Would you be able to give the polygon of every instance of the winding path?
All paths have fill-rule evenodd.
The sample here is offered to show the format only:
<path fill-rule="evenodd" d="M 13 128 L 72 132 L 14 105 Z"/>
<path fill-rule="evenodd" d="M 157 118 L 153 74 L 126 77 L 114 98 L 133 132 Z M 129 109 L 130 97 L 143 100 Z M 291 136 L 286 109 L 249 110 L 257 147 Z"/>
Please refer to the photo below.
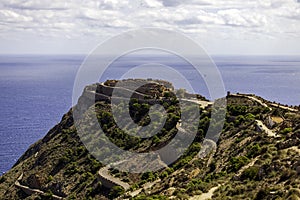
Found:
<path fill-rule="evenodd" d="M 261 100 L 254 96 L 249 95 L 245 94 L 229 94 L 232 96 L 240 97 L 244 97 L 249 99 L 255 101 L 261 105 L 270 109 L 271 110 L 272 110 L 271 106 L 275 108 L 279 108 L 278 107 L 284 110 L 286 110 L 292 112 L 297 112 L 300 110 L 286 106 L 281 105 L 277 103 L 273 103 L 269 102 L 269 105 L 265 103 Z"/>
<path fill-rule="evenodd" d="M 273 103 L 272 102 L 271 106 L 276 107 L 278 107 L 285 110 L 293 112 L 298 112 L 299 110 L 285 106 Z"/>
<path fill-rule="evenodd" d="M 109 170 L 110 166 L 109 165 L 102 168 L 98 171 L 99 178 L 103 185 L 110 188 L 114 186 L 121 186 L 125 191 L 129 189 L 130 187 L 131 186 L 127 183 L 120 180 L 122 179 L 117 178 L 110 174 Z"/>
<path fill-rule="evenodd" d="M 248 98 L 249 99 L 254 101 L 258 103 L 262 106 L 270 109 L 271 110 L 273 109 L 271 108 L 265 103 L 264 103 L 259 99 L 253 96 L 248 95 L 244 94 L 231 94 L 231 96 L 240 97 Z"/>
<path fill-rule="evenodd" d="M 213 103 L 214 102 L 207 101 L 203 101 L 195 98 L 191 99 L 187 99 L 183 98 L 179 100 L 190 102 L 195 103 L 199 105 L 200 105 L 200 107 L 204 109 L 208 106 L 212 105 Z"/>
<path fill-rule="evenodd" d="M 37 193 L 45 196 L 48 194 L 43 191 L 38 189 L 31 188 L 27 186 L 21 184 L 20 181 L 21 181 L 23 177 L 23 172 L 15 182 L 14 185 L 19 188 L 28 195 L 33 195 L 31 194 Z M 52 197 L 53 199 L 58 200 L 62 200 L 63 198 L 63 197 L 56 195 L 53 194 Z"/>

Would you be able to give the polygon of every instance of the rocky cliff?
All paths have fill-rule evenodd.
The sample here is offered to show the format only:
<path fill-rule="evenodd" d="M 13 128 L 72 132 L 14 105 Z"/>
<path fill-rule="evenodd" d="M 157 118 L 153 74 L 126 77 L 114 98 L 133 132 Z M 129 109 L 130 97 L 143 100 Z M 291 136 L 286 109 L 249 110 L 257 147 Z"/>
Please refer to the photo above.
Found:
<path fill-rule="evenodd" d="M 63 116 L 61 122 L 51 129 L 44 138 L 34 144 L 24 153 L 11 170 L 0 177 L 0 199 L 148 199 L 203 199 L 207 198 L 218 199 L 300 199 L 300 114 L 298 109 L 270 102 L 254 95 L 236 94 L 229 94 L 226 98 L 227 102 L 225 123 L 219 138 L 216 142 L 212 140 L 204 140 L 209 123 L 219 123 L 211 120 L 212 104 L 199 95 L 194 98 L 189 93 L 175 91 L 169 82 L 157 81 L 136 89 L 121 88 L 121 90 L 132 94 L 129 105 L 131 119 L 141 126 L 150 124 L 148 113 L 151 106 L 155 104 L 163 105 L 168 116 L 163 129 L 154 136 L 146 138 L 140 138 L 128 135 L 118 127 L 113 118 L 110 105 L 112 92 L 116 85 L 116 81 L 108 81 L 101 84 L 96 84 L 86 87 L 76 106 Z M 86 149 L 77 133 L 72 113 L 74 109 L 83 112 L 88 116 L 91 110 L 97 114 L 98 121 L 104 131 L 111 141 L 124 150 L 139 152 L 148 152 L 162 148 L 179 132 L 186 134 L 193 131 L 197 132 L 196 137 L 189 149 L 171 165 L 167 166 L 161 161 L 169 155 L 158 155 L 152 164 L 164 166 L 161 170 L 155 172 L 135 173 L 122 172 L 100 162 Z M 199 107 L 200 115 L 197 126 L 181 124 L 180 117 L 182 112 L 190 112 L 195 106 Z M 188 102 L 184 110 L 180 109 L 175 94 Z M 109 151 L 103 147 L 99 147 L 98 154 Z M 150 163 L 135 162 L 143 167 Z"/>

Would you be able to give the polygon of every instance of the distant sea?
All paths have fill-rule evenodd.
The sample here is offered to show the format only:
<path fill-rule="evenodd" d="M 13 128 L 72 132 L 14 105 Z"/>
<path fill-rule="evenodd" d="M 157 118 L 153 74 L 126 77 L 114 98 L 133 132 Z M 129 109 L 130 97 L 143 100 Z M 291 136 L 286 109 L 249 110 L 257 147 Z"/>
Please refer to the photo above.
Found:
<path fill-rule="evenodd" d="M 45 135 L 49 129 L 59 122 L 63 114 L 67 112 L 72 105 L 72 95 L 73 85 L 76 73 L 84 59 L 84 56 L 13 56 L 1 55 L 0 60 L 0 106 L 1 110 L 0 115 L 0 174 L 8 171 L 29 146 Z M 221 73 L 224 83 L 226 91 L 245 93 L 254 93 L 266 99 L 290 105 L 300 105 L 300 56 L 214 56 L 213 59 Z M 108 72 L 102 79 L 109 78 L 118 78 L 119 70 L 115 69 Z M 133 62 L 135 58 L 121 60 L 115 65 L 122 66 L 129 66 Z M 178 64 L 176 69 L 184 71 L 188 75 L 190 70 L 183 65 Z M 200 87 L 197 91 L 207 96 L 208 94 L 206 89 Z M 189 77 L 189 81 L 195 81 L 192 71 Z M 165 58 L 163 64 L 168 64 L 169 60 Z M 150 58 L 160 62 L 159 58 Z M 136 60 L 142 59 L 146 59 L 139 56 Z"/>

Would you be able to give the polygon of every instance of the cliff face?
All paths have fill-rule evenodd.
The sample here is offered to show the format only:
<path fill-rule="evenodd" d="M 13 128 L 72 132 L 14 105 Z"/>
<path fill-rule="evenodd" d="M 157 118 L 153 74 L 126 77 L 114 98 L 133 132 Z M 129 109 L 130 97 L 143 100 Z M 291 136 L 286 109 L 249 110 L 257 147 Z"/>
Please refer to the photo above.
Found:
<path fill-rule="evenodd" d="M 197 99 L 192 99 L 190 94 L 180 92 L 180 96 L 189 103 L 184 111 L 178 107 L 178 102 L 174 96 L 174 88 L 167 82 L 159 82 L 141 87 L 133 93 L 127 89 L 120 89 L 133 94 L 129 106 L 131 119 L 140 125 L 146 125 L 149 121 L 148 111 L 151 106 L 157 103 L 163 105 L 168 115 L 163 129 L 155 136 L 143 139 L 127 135 L 119 129 L 112 117 L 110 104 L 112 91 L 116 85 L 116 81 L 107 81 L 106 83 L 87 86 L 77 105 L 73 108 L 84 112 L 88 115 L 92 108 L 97 115 L 99 122 L 109 138 L 122 149 L 139 152 L 145 152 L 159 149 L 165 145 L 179 132 L 187 134 L 195 128 L 191 125 L 181 126 L 179 119 L 181 112 L 189 112 L 195 105 L 200 108 L 200 116 L 196 139 L 186 153 L 174 163 L 168 167 L 161 160 L 169 155 L 163 155 L 154 158 L 154 165 L 160 165 L 166 167 L 156 172 L 148 172 L 140 174 L 122 172 L 103 165 L 90 154 L 81 141 L 76 131 L 72 113 L 72 109 L 64 115 L 60 123 L 51 129 L 44 138 L 34 144 L 24 153 L 11 170 L 0 178 L 0 199 L 111 199 L 115 198 L 154 199 L 194 199 L 207 197 L 217 199 L 300 199 L 300 112 L 296 109 L 272 103 L 254 95 L 227 95 L 227 110 L 225 123 L 218 142 L 203 139 L 210 121 L 211 111 L 211 104 L 203 98 Z M 99 146 L 99 154 L 108 150 Z M 145 166 L 149 164 L 137 161 L 138 165 Z"/>

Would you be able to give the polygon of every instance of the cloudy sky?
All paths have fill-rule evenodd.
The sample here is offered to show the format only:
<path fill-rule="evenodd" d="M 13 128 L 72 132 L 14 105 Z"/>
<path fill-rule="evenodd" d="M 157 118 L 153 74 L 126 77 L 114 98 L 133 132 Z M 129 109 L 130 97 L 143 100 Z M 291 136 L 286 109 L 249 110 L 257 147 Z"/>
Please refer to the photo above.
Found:
<path fill-rule="evenodd" d="M 0 5 L 0 54 L 33 54 L 37 53 L 48 54 L 85 54 L 90 52 L 96 45 L 113 36 L 128 30 L 144 27 L 158 27 L 181 31 L 199 43 L 211 54 L 300 54 L 300 0 L 168 0 L 61 0 L 1 0 Z"/>

